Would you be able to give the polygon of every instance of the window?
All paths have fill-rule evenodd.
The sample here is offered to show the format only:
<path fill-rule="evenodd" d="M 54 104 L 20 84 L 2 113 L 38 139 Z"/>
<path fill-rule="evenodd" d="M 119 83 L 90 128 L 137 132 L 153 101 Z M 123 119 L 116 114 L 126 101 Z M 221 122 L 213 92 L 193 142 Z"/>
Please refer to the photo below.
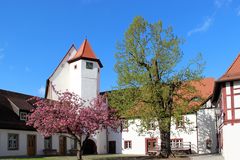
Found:
<path fill-rule="evenodd" d="M 74 69 L 77 69 L 77 65 L 74 65 Z"/>
<path fill-rule="evenodd" d="M 25 112 L 20 112 L 20 120 L 26 121 L 27 119 L 27 113 Z"/>
<path fill-rule="evenodd" d="M 176 128 L 184 128 L 184 117 L 182 115 L 181 117 L 176 119 Z"/>
<path fill-rule="evenodd" d="M 206 142 L 206 148 L 210 150 L 212 146 L 212 140 L 211 139 L 207 139 Z"/>
<path fill-rule="evenodd" d="M 8 134 L 8 150 L 18 150 L 18 146 L 19 144 L 18 140 L 19 140 L 18 134 Z"/>
<path fill-rule="evenodd" d="M 156 128 L 155 123 L 152 121 L 148 124 L 147 129 L 150 130 L 155 130 Z"/>
<path fill-rule="evenodd" d="M 122 131 L 128 131 L 128 120 L 123 120 L 122 123 Z"/>
<path fill-rule="evenodd" d="M 75 139 L 71 139 L 71 149 L 77 149 L 77 140 Z"/>
<path fill-rule="evenodd" d="M 93 63 L 91 62 L 86 62 L 86 68 L 89 69 L 93 69 Z"/>
<path fill-rule="evenodd" d="M 200 102 L 202 100 L 201 97 L 193 97 L 191 100 L 195 102 Z"/>
<path fill-rule="evenodd" d="M 170 143 L 171 141 L 171 148 L 182 148 L 183 146 L 183 139 L 179 138 L 181 139 L 171 139 Z"/>
<path fill-rule="evenodd" d="M 44 148 L 47 149 L 52 149 L 52 137 L 51 136 L 49 137 L 45 137 L 44 140 Z"/>
<path fill-rule="evenodd" d="M 124 141 L 124 149 L 132 149 L 132 141 Z"/>

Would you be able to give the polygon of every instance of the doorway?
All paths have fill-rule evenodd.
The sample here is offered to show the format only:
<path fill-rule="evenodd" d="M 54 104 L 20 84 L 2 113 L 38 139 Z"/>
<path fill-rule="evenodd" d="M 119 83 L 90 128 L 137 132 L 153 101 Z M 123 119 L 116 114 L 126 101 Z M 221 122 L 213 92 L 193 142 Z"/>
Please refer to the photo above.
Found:
<path fill-rule="evenodd" d="M 66 137 L 64 136 L 60 136 L 59 139 L 59 153 L 61 156 L 65 156 L 66 154 Z"/>
<path fill-rule="evenodd" d="M 28 156 L 35 156 L 36 154 L 36 135 L 27 135 L 27 152 Z"/>
<path fill-rule="evenodd" d="M 108 147 L 108 153 L 111 154 L 116 154 L 116 141 L 109 141 L 108 145 L 109 149 Z"/>
<path fill-rule="evenodd" d="M 148 154 L 149 150 L 150 151 L 156 150 L 157 146 L 157 138 L 146 138 L 145 141 L 146 154 Z"/>
<path fill-rule="evenodd" d="M 88 139 L 84 147 L 83 152 L 84 155 L 97 154 L 97 147 L 94 141 L 90 139 Z"/>

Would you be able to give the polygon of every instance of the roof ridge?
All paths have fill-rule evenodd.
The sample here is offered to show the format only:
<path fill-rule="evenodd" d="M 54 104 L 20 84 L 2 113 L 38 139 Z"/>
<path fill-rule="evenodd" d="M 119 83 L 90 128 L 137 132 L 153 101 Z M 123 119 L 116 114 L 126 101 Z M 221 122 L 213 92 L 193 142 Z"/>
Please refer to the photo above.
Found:
<path fill-rule="evenodd" d="M 240 59 L 240 52 L 237 57 L 236 57 L 234 61 L 224 74 L 223 76 L 227 74 L 234 65 L 238 59 L 239 57 Z"/>
<path fill-rule="evenodd" d="M 82 57 L 86 47 L 87 39 L 85 39 L 84 42 L 82 54 L 79 56 Z"/>
<path fill-rule="evenodd" d="M 49 77 L 48 79 L 50 79 L 54 74 L 59 67 L 60 65 L 66 57 L 67 56 L 69 52 L 72 48 L 73 47 L 77 50 L 74 44 L 72 44 L 68 50 L 65 55 L 57 66 L 53 72 Z"/>
<path fill-rule="evenodd" d="M 8 94 L 15 94 L 19 95 L 32 97 L 34 95 L 31 95 L 23 93 L 13 91 L 2 89 L 0 89 L 0 94 L 1 96 L 3 91 L 4 92 Z M 5 96 L 5 95 L 4 94 L 4 96 Z"/>

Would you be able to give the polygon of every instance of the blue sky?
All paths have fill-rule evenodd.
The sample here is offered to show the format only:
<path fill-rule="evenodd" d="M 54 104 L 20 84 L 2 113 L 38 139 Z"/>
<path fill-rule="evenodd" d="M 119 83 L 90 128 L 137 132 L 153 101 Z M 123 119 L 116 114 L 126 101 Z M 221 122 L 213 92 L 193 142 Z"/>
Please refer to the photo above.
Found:
<path fill-rule="evenodd" d="M 135 16 L 141 15 L 150 22 L 154 22 L 158 20 L 162 20 L 164 26 L 172 26 L 176 35 L 185 39 L 185 43 L 181 46 L 184 54 L 183 60 L 184 62 L 195 57 L 197 53 L 201 52 L 206 63 L 204 72 L 204 76 L 218 78 L 224 73 L 236 57 L 240 51 L 240 1 L 234 0 L 181 0 L 183 1 L 166 0 L 71 0 L 1 0 L 0 4 L 0 88 L 39 96 L 43 93 L 46 80 L 50 75 L 73 43 L 78 47 L 83 41 L 85 37 L 87 37 L 93 49 L 104 66 L 101 73 L 101 91 L 113 89 L 111 88 L 116 85 L 117 76 L 114 70 L 116 46 L 116 42 L 122 40 L 124 33 Z"/>

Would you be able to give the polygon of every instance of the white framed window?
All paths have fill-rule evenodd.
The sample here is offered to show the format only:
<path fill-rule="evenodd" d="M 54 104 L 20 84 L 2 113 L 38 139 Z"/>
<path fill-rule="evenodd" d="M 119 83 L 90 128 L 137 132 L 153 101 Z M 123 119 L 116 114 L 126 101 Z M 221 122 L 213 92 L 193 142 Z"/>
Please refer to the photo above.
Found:
<path fill-rule="evenodd" d="M 19 146 L 19 136 L 20 135 L 16 134 L 9 133 L 8 136 L 8 150 L 18 150 Z"/>
<path fill-rule="evenodd" d="M 126 141 L 124 141 L 124 149 L 132 149 L 132 141 L 128 140 Z"/>
<path fill-rule="evenodd" d="M 52 137 L 51 136 L 49 137 L 45 137 L 44 140 L 44 149 L 52 149 Z"/>
<path fill-rule="evenodd" d="M 25 112 L 20 112 L 20 120 L 26 121 L 27 119 L 27 113 Z"/>
<path fill-rule="evenodd" d="M 121 123 L 122 131 L 127 132 L 128 132 L 128 126 L 129 128 L 128 120 L 122 120 L 122 125 Z"/>
<path fill-rule="evenodd" d="M 179 138 L 175 139 L 171 139 L 170 143 L 171 141 L 171 148 L 182 148 L 183 146 L 183 139 Z"/>

